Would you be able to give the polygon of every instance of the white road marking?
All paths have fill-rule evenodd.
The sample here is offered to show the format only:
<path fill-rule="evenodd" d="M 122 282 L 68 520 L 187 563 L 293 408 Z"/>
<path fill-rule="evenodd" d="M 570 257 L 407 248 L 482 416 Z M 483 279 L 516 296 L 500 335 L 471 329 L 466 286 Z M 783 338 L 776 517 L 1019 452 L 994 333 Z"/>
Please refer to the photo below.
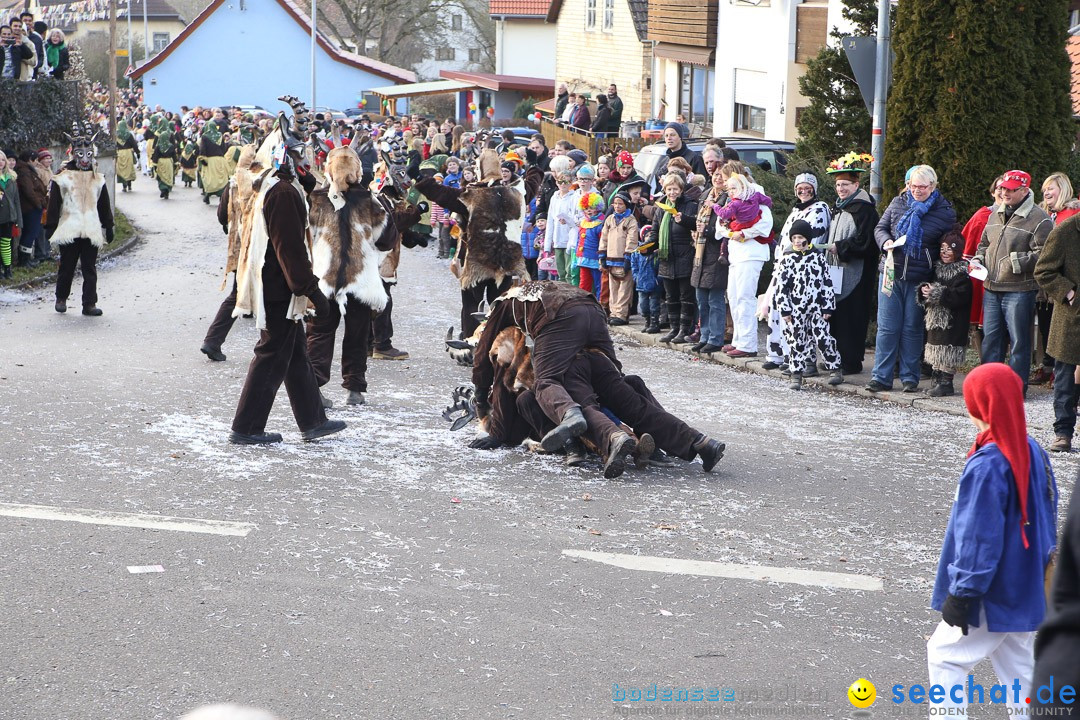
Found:
<path fill-rule="evenodd" d="M 257 526 L 251 523 L 209 520 L 133 513 L 127 513 L 47 506 L 5 503 L 0 503 L 0 516 L 34 519 L 53 520 L 113 526 L 244 537 Z"/>
<path fill-rule="evenodd" d="M 127 570 L 131 574 L 164 573 L 165 571 L 163 566 L 159 565 L 147 565 L 143 566 L 127 566 Z"/>
<path fill-rule="evenodd" d="M 562 555 L 590 560 L 626 569 L 665 573 L 722 577 L 770 582 L 776 582 L 854 590 L 883 591 L 883 584 L 880 578 L 853 574 L 775 567 L 679 559 L 567 549 L 562 551 Z"/>

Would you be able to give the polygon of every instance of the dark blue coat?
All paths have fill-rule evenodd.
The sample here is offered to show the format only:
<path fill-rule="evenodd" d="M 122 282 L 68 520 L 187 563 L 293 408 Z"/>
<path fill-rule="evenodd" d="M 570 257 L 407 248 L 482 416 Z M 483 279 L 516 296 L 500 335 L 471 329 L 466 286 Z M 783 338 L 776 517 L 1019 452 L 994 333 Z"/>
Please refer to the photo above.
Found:
<path fill-rule="evenodd" d="M 923 233 L 921 252 L 914 256 L 907 255 L 903 248 L 897 248 L 893 251 L 895 267 L 896 279 L 917 283 L 932 281 L 934 265 L 938 259 L 941 239 L 956 224 L 956 213 L 952 205 L 944 196 L 939 194 L 934 204 L 923 217 L 921 222 Z M 897 239 L 903 234 L 897 231 L 897 226 L 907 210 L 906 198 L 909 193 L 905 191 L 892 200 L 876 226 L 875 239 L 880 249 L 886 241 Z M 887 252 L 883 251 L 878 271 L 883 270 Z"/>

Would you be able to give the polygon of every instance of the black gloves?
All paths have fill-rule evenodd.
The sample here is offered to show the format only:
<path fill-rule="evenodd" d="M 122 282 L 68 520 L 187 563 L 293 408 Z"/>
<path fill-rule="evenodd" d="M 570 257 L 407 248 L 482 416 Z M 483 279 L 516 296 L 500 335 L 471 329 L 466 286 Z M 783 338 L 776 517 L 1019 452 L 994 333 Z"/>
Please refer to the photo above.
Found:
<path fill-rule="evenodd" d="M 222 224 L 222 228 L 224 233 L 228 236 L 229 228 L 227 222 L 226 224 Z"/>
<path fill-rule="evenodd" d="M 114 227 L 105 227 L 104 229 L 106 241 L 106 244 L 111 244 L 114 240 Z"/>
<path fill-rule="evenodd" d="M 425 201 L 419 201 L 416 206 L 422 215 L 427 212 L 430 208 L 429 204 Z"/>
<path fill-rule="evenodd" d="M 960 628 L 965 636 L 968 634 L 968 612 L 971 599 L 958 597 L 950 594 L 949 593 L 942 608 L 942 617 L 945 623 L 951 626 Z"/>
<path fill-rule="evenodd" d="M 479 449 L 488 450 L 497 448 L 503 444 L 501 440 L 490 435 L 486 435 L 484 436 L 478 437 L 471 441 L 468 446 L 474 449 Z"/>
<path fill-rule="evenodd" d="M 328 299 L 322 292 L 317 290 L 317 291 L 308 296 L 315 308 L 316 316 L 321 317 L 325 317 L 329 315 L 330 309 L 330 305 Z"/>

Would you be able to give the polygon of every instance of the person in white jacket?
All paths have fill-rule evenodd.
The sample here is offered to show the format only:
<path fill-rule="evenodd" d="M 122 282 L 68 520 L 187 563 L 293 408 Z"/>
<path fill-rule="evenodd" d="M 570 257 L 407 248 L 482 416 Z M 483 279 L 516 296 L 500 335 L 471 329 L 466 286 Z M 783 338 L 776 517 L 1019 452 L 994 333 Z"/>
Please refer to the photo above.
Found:
<path fill-rule="evenodd" d="M 557 191 L 552 195 L 547 212 L 548 219 L 544 246 L 545 252 L 554 252 L 559 281 L 569 282 L 569 260 L 568 249 L 574 249 L 578 230 L 579 214 L 577 208 L 578 193 L 571 190 L 571 175 L 567 172 L 556 173 Z"/>
<path fill-rule="evenodd" d="M 733 336 L 730 344 L 721 349 L 733 358 L 754 356 L 758 354 L 757 309 L 757 290 L 760 273 L 764 264 L 770 257 L 770 243 L 762 242 L 772 234 L 773 224 L 771 202 L 760 185 L 754 183 L 740 163 L 730 162 L 721 168 L 728 181 L 729 203 L 735 200 L 754 201 L 759 198 L 760 217 L 747 227 L 741 227 L 741 223 L 732 223 L 733 227 L 717 226 L 717 237 L 728 237 L 728 254 L 730 266 L 727 296 L 733 323 Z M 748 178 L 739 182 L 737 190 L 730 182 L 733 177 Z"/>

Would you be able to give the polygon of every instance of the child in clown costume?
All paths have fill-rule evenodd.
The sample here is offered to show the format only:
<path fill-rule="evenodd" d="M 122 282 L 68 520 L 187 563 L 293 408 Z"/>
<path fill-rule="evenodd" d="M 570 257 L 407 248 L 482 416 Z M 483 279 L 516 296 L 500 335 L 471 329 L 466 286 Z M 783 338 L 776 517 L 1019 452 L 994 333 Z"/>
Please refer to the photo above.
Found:
<path fill-rule="evenodd" d="M 603 212 L 604 203 L 599 193 L 586 191 L 579 199 L 579 207 L 584 215 L 580 225 L 577 248 L 575 255 L 579 274 L 578 287 L 591 292 L 599 300 L 601 289 L 601 272 L 599 248 L 605 218 Z"/>

